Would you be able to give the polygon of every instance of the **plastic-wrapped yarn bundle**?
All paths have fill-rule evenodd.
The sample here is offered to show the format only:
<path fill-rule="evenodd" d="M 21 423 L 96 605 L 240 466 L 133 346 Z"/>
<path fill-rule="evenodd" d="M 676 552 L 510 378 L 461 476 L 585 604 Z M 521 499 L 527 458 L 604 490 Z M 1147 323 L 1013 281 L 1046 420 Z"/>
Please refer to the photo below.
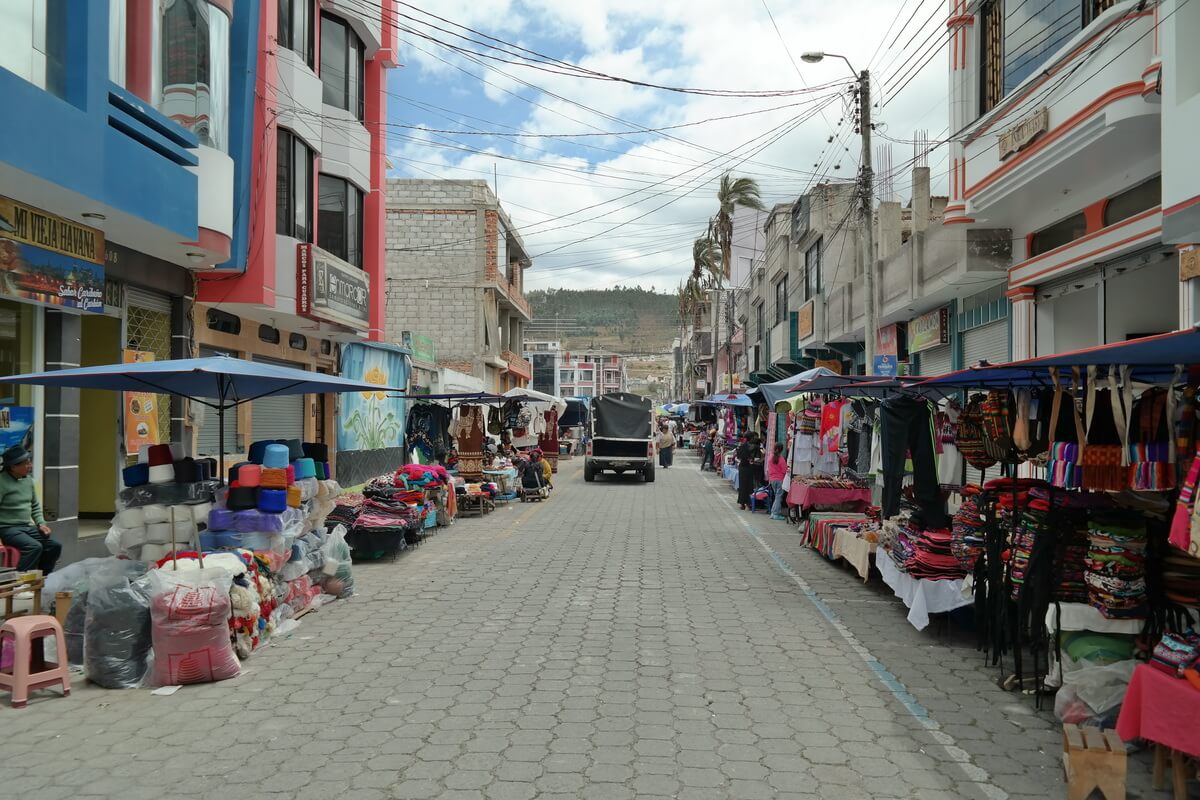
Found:
<path fill-rule="evenodd" d="M 147 660 L 151 647 L 150 613 L 148 589 L 140 579 L 148 570 L 142 562 L 121 560 L 98 570 L 92 577 L 86 600 L 86 620 L 83 657 L 88 681 L 109 689 L 136 688 L 141 684 L 147 668 Z"/>
<path fill-rule="evenodd" d="M 153 683 L 160 686 L 218 681 L 234 677 L 239 673 L 239 665 L 230 640 L 229 621 L 231 609 L 230 593 L 231 575 L 223 569 L 208 568 L 182 571 L 163 569 L 153 571 L 148 577 L 151 594 L 152 635 L 154 656 Z"/>

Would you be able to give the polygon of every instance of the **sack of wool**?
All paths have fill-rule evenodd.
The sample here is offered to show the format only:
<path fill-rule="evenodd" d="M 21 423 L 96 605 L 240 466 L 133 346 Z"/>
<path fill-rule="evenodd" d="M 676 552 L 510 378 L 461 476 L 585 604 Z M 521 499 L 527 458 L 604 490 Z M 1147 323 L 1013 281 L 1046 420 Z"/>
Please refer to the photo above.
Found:
<path fill-rule="evenodd" d="M 346 527 L 338 524 L 329 535 L 322 548 L 325 560 L 322 570 L 325 577 L 322 582 L 325 591 L 340 598 L 350 597 L 354 592 L 354 583 L 352 573 L 351 551 L 345 539 Z"/>
<path fill-rule="evenodd" d="M 146 524 L 161 523 L 169 522 L 170 517 L 168 507 L 164 505 L 155 503 L 143 506 L 142 510 L 144 518 Z"/>
<path fill-rule="evenodd" d="M 143 508 L 128 508 L 117 512 L 115 519 L 116 526 L 122 529 L 130 529 L 144 526 L 145 522 L 145 514 Z"/>
<path fill-rule="evenodd" d="M 154 661 L 151 683 L 158 686 L 211 682 L 235 677 L 239 672 L 239 665 L 231 644 L 229 629 L 231 575 L 218 567 L 183 571 L 153 570 L 147 578 L 149 583 Z"/>
<path fill-rule="evenodd" d="M 86 603 L 86 623 L 84 633 L 84 662 L 87 679 L 91 682 L 108 689 L 137 688 L 141 684 L 147 669 L 147 660 L 151 646 L 149 597 L 145 583 L 141 579 L 149 569 L 141 562 L 117 560 L 98 571 L 92 577 Z"/>
<path fill-rule="evenodd" d="M 145 526 L 120 529 L 120 547 L 124 550 L 142 545 L 148 541 L 147 534 L 147 530 Z"/>
<path fill-rule="evenodd" d="M 165 544 L 170 541 L 171 533 L 171 527 L 170 523 L 164 521 L 147 524 L 146 531 L 147 541 L 154 544 Z"/>

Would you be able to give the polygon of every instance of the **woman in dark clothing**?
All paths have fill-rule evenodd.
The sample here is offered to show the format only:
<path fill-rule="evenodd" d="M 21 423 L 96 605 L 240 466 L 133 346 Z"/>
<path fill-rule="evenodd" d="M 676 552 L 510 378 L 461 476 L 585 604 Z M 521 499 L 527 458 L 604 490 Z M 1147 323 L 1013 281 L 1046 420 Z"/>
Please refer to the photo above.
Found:
<path fill-rule="evenodd" d="M 762 454 L 758 444 L 756 435 L 751 432 L 739 446 L 737 451 L 738 467 L 738 499 L 739 507 L 744 510 L 750 507 L 751 501 L 751 495 L 756 488 L 757 475 L 759 474 Z"/>

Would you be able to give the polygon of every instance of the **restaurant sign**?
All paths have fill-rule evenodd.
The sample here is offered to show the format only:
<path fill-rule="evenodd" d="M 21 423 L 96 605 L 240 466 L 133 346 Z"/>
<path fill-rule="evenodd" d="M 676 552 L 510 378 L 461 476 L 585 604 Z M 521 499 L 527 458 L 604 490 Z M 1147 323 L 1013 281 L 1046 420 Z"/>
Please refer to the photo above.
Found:
<path fill-rule="evenodd" d="M 310 243 L 300 243 L 297 249 L 296 297 L 298 314 L 315 320 L 328 322 L 363 331 L 369 327 L 369 277 L 365 272 L 346 263 Z"/>
<path fill-rule="evenodd" d="M 93 312 L 104 312 L 104 276 L 105 240 L 102 232 L 5 197 L 0 196 L 0 295 L 56 306 Z"/>
<path fill-rule="evenodd" d="M 949 343 L 949 307 L 943 307 L 922 315 L 910 321 L 907 327 L 909 353 L 918 352 Z"/>

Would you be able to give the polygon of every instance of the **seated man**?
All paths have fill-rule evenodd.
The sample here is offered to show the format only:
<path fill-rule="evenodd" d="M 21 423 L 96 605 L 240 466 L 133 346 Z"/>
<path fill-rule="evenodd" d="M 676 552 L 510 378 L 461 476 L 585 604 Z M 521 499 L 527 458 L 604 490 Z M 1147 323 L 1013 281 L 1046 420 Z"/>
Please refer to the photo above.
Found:
<path fill-rule="evenodd" d="M 23 447 L 16 445 L 3 452 L 0 476 L 0 542 L 7 546 L 15 547 L 20 553 L 18 568 L 21 572 L 39 568 L 44 574 L 49 574 L 54 568 L 62 550 L 61 544 L 50 538 L 51 529 L 46 524 L 33 480 L 30 476 L 33 467 L 31 456 Z"/>

